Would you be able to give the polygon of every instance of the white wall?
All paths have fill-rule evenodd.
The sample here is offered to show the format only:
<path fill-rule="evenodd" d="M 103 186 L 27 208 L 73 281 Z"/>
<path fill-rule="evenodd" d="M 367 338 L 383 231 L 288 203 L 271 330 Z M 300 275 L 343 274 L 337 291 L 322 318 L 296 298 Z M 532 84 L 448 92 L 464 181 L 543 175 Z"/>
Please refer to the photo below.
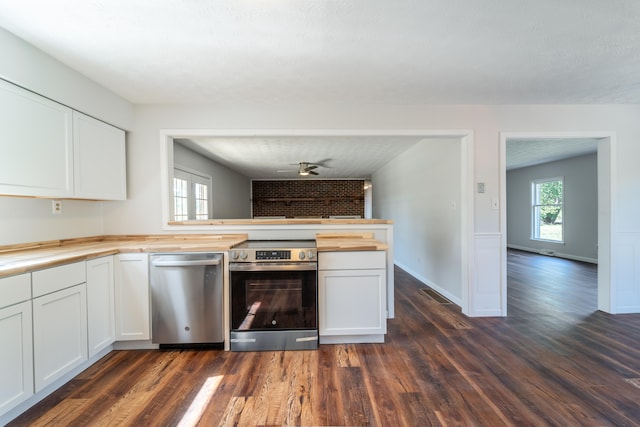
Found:
<path fill-rule="evenodd" d="M 462 300 L 462 286 L 461 263 L 462 259 L 461 198 L 461 143 L 458 139 L 425 139 L 391 161 L 373 175 L 373 216 L 392 219 L 394 223 L 395 261 L 400 267 L 460 305 Z"/>
<path fill-rule="evenodd" d="M 0 27 L 0 78 L 4 79 L 89 115 L 125 130 L 130 130 L 133 122 L 133 105 L 129 102 L 60 62 Z"/>
<path fill-rule="evenodd" d="M 102 210 L 103 202 L 95 202 L 71 200 L 63 200 L 63 214 L 52 215 L 52 200 L 8 197 L 1 196 L 0 201 L 0 246 L 34 242 L 65 239 L 70 238 L 103 235 Z"/>
<path fill-rule="evenodd" d="M 212 218 L 218 219 L 241 218 L 251 218 L 251 184 L 250 179 L 179 144 L 174 144 L 174 166 L 188 167 L 188 171 L 196 171 L 208 176 L 212 177 Z"/>
<path fill-rule="evenodd" d="M 21 86 L 82 112 L 127 130 L 131 129 L 133 122 L 133 106 L 125 100 L 102 87 L 4 30 L 0 27 L 0 78 Z M 63 201 L 63 214 L 53 216 L 50 200 L 9 197 L 0 197 L 0 246 L 40 241 L 53 240 L 100 235 L 104 233 L 102 213 L 102 206 L 111 202 Z M 3 140 L 2 144 L 12 142 Z"/>
<path fill-rule="evenodd" d="M 571 105 L 559 106 L 529 105 L 443 105 L 439 106 L 419 105 L 349 105 L 257 106 L 220 105 L 202 106 L 138 106 L 133 109 L 127 102 L 0 29 L 0 76 L 127 130 L 128 201 L 102 203 L 104 226 L 101 230 L 96 205 L 79 209 L 79 218 L 45 216 L 38 213 L 33 226 L 12 235 L 11 242 L 75 237 L 97 233 L 163 233 L 160 173 L 160 129 L 431 129 L 446 130 L 467 129 L 473 131 L 473 164 L 474 180 L 486 183 L 486 193 L 475 195 L 472 230 L 476 237 L 475 248 L 482 248 L 482 262 L 474 255 L 471 280 L 481 280 L 470 291 L 470 298 L 482 286 L 493 286 L 492 282 L 476 272 L 481 265 L 500 265 L 500 249 L 502 245 L 500 209 L 492 209 L 491 200 L 500 198 L 500 132 L 614 132 L 615 138 L 612 147 L 612 172 L 617 192 L 611 195 L 612 259 L 624 259 L 620 255 L 640 252 L 640 169 L 636 164 L 640 156 L 640 105 Z M 612 265 L 613 286 L 621 289 L 613 299 L 614 307 L 624 299 L 626 310 L 640 309 L 640 256 L 634 256 Z M 2 198 L 0 220 L 6 229 L 23 226 L 18 218 L 28 218 L 39 206 L 37 201 Z M 90 227 L 75 227 L 76 219 Z M 495 313 L 495 307 L 491 307 L 483 313 Z M 34 230 L 49 230 L 47 235 Z M 490 244 L 478 244 L 485 241 L 491 240 Z"/>
<path fill-rule="evenodd" d="M 500 210 L 492 207 L 491 200 L 500 200 L 500 132 L 614 132 L 613 153 L 613 170 L 617 191 L 612 196 L 612 215 L 613 255 L 617 252 L 616 235 L 626 233 L 625 241 L 640 242 L 640 213 L 640 200 L 637 196 L 637 189 L 640 185 L 640 170 L 634 163 L 640 156 L 640 106 L 617 106 L 601 105 L 579 106 L 530 106 L 524 105 L 502 106 L 406 106 L 281 106 L 259 107 L 233 106 L 138 106 L 128 154 L 129 170 L 129 201 L 105 204 L 105 233 L 163 233 L 160 175 L 160 129 L 258 129 L 359 129 L 388 130 L 401 129 L 472 130 L 474 182 L 485 182 L 486 193 L 475 194 L 472 230 L 477 239 L 470 251 L 470 304 L 478 306 L 467 313 L 475 315 L 495 315 L 505 311 L 504 302 L 498 301 L 502 291 L 500 282 L 501 256 L 500 248 L 507 244 L 501 233 Z M 625 296 L 634 292 L 640 308 L 640 277 L 630 276 L 630 272 L 640 271 L 639 263 L 634 270 L 627 266 L 622 277 L 612 273 L 615 282 L 626 283 Z M 492 304 L 475 302 L 474 295 L 491 295 Z M 411 206 L 413 200 L 407 199 L 401 202 Z"/>
<path fill-rule="evenodd" d="M 500 233 L 499 210 L 491 208 L 491 199 L 499 197 L 499 132 L 533 131 L 568 132 L 612 130 L 616 132 L 615 160 L 618 194 L 614 196 L 613 204 L 616 209 L 616 226 L 621 230 L 640 232 L 640 200 L 636 194 L 640 179 L 640 168 L 635 167 L 634 159 L 640 158 L 640 106 L 384 106 L 352 108 L 294 107 L 267 108 L 198 106 L 190 107 L 137 106 L 135 130 L 130 136 L 128 157 L 129 167 L 129 201 L 111 204 L 105 207 L 108 232 L 136 230 L 154 233 L 162 231 L 160 189 L 160 129 L 416 129 L 472 129 L 474 133 L 473 143 L 475 156 L 474 163 L 475 181 L 486 182 L 486 192 L 475 196 L 474 229 L 476 233 Z"/>
<path fill-rule="evenodd" d="M 532 251 L 551 250 L 558 256 L 590 262 L 597 262 L 598 226 L 597 167 L 597 156 L 594 154 L 507 171 L 507 242 L 510 247 Z M 531 240 L 531 180 L 564 177 L 564 203 L 563 216 L 564 242 L 560 243 Z"/>

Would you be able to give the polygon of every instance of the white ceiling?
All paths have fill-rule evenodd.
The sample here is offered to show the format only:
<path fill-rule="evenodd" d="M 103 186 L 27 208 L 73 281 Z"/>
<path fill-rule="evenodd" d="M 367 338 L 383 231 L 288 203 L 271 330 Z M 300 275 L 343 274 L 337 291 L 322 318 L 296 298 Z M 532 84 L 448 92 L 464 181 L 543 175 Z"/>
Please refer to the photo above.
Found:
<path fill-rule="evenodd" d="M 418 136 L 342 136 L 296 137 L 236 137 L 232 138 L 210 137 L 199 137 L 177 140 L 181 144 L 235 170 L 248 177 L 259 179 L 286 179 L 299 178 L 297 171 L 299 162 L 319 163 L 320 165 L 315 171 L 319 173 L 318 178 L 328 179 L 333 178 L 370 178 L 372 174 L 386 163 L 425 138 Z M 280 170 L 291 170 L 288 172 L 277 172 Z"/>
<path fill-rule="evenodd" d="M 636 0 L 540 0 L 536 1 L 488 0 L 481 1 L 421 0 L 188 0 L 0 0 L 0 26 L 39 48 L 135 104 L 247 104 L 268 106 L 278 104 L 537 104 L 640 103 L 640 3 Z M 337 145 L 335 140 L 309 141 L 285 148 L 281 139 L 253 140 L 253 150 L 237 154 L 243 160 L 262 153 L 252 164 L 264 164 L 269 171 L 283 162 L 317 161 L 331 157 L 334 172 L 341 171 L 339 162 L 349 162 L 345 177 L 366 173 L 410 142 L 404 141 L 395 146 L 371 139 L 364 148 L 355 141 Z M 544 141 L 545 147 L 536 147 L 530 140 L 518 156 L 530 155 L 518 162 L 531 163 L 531 154 L 550 154 L 561 146 Z M 334 147 L 329 152 L 318 149 L 324 145 Z M 322 175 L 329 176 L 332 172 L 327 168 Z"/>
<path fill-rule="evenodd" d="M 519 168 L 589 154 L 596 153 L 598 140 L 593 138 L 579 138 L 557 139 L 550 138 L 548 139 L 527 139 L 507 140 L 506 147 L 507 170 Z"/>
<path fill-rule="evenodd" d="M 256 179 L 286 179 L 299 178 L 297 171 L 299 162 L 319 163 L 317 178 L 327 179 L 340 178 L 371 178 L 372 174 L 389 161 L 418 143 L 428 143 L 430 138 L 423 136 L 285 136 L 278 137 L 196 137 L 175 139 L 176 142 L 248 177 Z M 590 138 L 519 139 L 508 140 L 506 144 L 507 170 L 519 168 L 593 153 L 597 151 L 597 139 Z M 289 172 L 277 172 L 285 170 Z"/>
<path fill-rule="evenodd" d="M 545 0 L 529 1 L 497 0 L 469 1 L 433 0 L 83 0 L 0 0 L 0 25 L 135 104 L 199 103 L 304 104 L 316 103 L 389 104 L 466 104 L 611 103 L 640 103 L 640 3 L 636 0 Z"/>

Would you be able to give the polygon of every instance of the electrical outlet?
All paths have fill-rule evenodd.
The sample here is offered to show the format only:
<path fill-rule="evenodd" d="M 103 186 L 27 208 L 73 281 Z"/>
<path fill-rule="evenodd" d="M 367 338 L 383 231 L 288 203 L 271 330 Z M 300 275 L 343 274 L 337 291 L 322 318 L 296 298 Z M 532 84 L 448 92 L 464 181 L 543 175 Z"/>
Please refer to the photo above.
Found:
<path fill-rule="evenodd" d="M 52 200 L 52 213 L 55 214 L 62 214 L 62 201 L 60 200 Z"/>

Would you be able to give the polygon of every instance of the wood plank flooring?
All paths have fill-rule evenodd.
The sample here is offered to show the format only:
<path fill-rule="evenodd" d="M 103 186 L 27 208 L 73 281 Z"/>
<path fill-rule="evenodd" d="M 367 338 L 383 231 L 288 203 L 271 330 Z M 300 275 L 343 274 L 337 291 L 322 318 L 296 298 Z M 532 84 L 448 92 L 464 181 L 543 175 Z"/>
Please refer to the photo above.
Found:
<path fill-rule="evenodd" d="M 233 353 L 214 350 L 198 351 L 115 351 L 10 424 L 16 426 L 115 426 L 237 425 L 244 426 L 309 425 L 368 426 L 640 426 L 640 315 L 609 315 L 596 311 L 596 267 L 587 264 L 511 251 L 508 255 L 509 269 L 508 318 L 466 318 L 454 304 L 441 304 L 419 290 L 424 286 L 401 269 L 396 269 L 396 318 L 390 321 L 386 344 L 324 345 L 316 351 Z"/>

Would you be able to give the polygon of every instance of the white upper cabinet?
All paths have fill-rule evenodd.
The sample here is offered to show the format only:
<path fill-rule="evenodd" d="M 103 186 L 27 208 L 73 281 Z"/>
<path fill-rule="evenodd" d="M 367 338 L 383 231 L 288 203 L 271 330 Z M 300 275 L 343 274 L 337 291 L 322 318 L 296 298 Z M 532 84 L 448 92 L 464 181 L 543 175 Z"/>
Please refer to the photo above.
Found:
<path fill-rule="evenodd" d="M 74 196 L 78 198 L 106 200 L 126 200 L 126 171 L 125 148 L 125 132 L 112 126 L 78 112 L 73 111 L 74 168 Z"/>
<path fill-rule="evenodd" d="M 6 195 L 57 198 L 72 198 L 98 200 L 125 200 L 126 196 L 125 132 L 117 128 L 73 110 L 65 106 L 0 79 L 0 178 L 0 195 Z"/>
<path fill-rule="evenodd" d="M 45 197 L 73 197 L 73 158 L 72 109 L 1 80 L 0 81 L 0 146 L 2 154 L 0 158 L 0 194 Z"/>

